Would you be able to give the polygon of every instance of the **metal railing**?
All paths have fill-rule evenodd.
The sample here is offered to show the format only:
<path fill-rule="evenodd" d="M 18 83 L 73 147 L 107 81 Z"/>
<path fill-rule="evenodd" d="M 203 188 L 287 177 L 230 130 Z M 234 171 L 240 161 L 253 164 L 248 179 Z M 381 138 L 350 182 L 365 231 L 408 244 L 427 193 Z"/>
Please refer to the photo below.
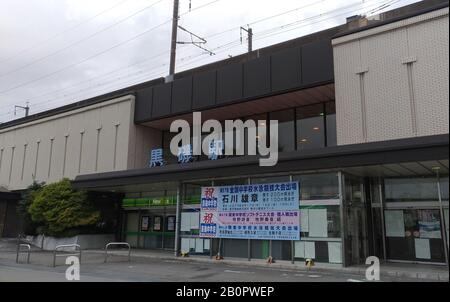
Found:
<path fill-rule="evenodd" d="M 19 263 L 19 257 L 20 253 L 27 253 L 27 264 L 31 263 L 30 262 L 31 245 L 30 244 L 18 243 L 17 247 L 16 262 L 17 263 Z M 25 247 L 28 249 L 24 250 L 20 249 L 23 247 Z"/>
<path fill-rule="evenodd" d="M 105 263 L 107 262 L 108 254 L 108 248 L 111 246 L 127 246 L 128 250 L 128 261 L 131 261 L 131 247 L 129 243 L 125 242 L 112 242 L 107 244 L 106 243 L 105 250 L 105 257 L 104 261 Z"/>
<path fill-rule="evenodd" d="M 57 266 L 56 265 L 56 257 L 78 256 L 79 258 L 80 264 L 81 262 L 81 249 L 80 245 L 76 244 L 69 244 L 67 245 L 60 245 L 56 246 L 53 252 L 53 267 Z M 76 253 L 72 253 L 68 252 L 60 254 L 57 254 L 57 251 L 62 248 L 69 248 L 71 247 L 75 247 L 75 252 L 76 252 L 78 248 L 78 252 Z"/>

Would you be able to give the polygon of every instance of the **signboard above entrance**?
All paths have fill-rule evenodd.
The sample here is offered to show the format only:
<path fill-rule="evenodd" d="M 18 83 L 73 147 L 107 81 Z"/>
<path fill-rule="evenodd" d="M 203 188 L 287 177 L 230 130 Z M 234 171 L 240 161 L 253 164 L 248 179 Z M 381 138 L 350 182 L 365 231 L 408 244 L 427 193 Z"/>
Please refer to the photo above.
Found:
<path fill-rule="evenodd" d="M 125 208 L 146 208 L 150 207 L 167 206 L 172 206 L 176 205 L 176 197 L 163 197 L 161 198 L 147 198 L 127 199 L 123 199 L 122 202 L 122 207 Z"/>
<path fill-rule="evenodd" d="M 299 186 L 298 182 L 247 185 L 214 187 L 203 187 L 201 198 L 201 216 L 200 237 L 215 238 L 248 239 L 283 240 L 300 240 L 299 205 Z"/>

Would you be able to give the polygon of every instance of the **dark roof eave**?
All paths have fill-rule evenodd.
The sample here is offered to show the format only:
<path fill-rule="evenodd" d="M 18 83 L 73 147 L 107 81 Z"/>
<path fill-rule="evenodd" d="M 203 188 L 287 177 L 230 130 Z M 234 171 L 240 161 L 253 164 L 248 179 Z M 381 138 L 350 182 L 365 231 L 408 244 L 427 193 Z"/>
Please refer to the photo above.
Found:
<path fill-rule="evenodd" d="M 327 169 L 348 167 L 352 166 L 425 160 L 448 159 L 449 141 L 448 134 L 432 136 L 350 145 L 292 152 L 280 153 L 279 162 L 276 167 L 260 167 L 258 158 L 254 156 L 246 156 L 213 161 L 196 162 L 184 165 L 173 165 L 155 168 L 148 168 L 77 176 L 73 183 L 75 188 L 89 188 L 123 184 L 133 184 L 149 182 L 159 182 L 172 180 L 201 179 L 206 175 L 214 177 L 233 175 L 248 175 L 294 171 Z"/>

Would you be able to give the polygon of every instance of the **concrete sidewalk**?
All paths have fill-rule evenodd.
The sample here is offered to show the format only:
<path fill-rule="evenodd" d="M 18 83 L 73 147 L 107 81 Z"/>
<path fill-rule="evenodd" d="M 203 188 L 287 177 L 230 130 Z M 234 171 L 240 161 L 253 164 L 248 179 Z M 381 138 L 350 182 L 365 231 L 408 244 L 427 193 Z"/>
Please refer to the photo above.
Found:
<path fill-rule="evenodd" d="M 142 259 L 149 258 L 153 259 L 170 260 L 204 263 L 221 263 L 239 267 L 261 267 L 283 269 L 303 271 L 308 271 L 308 269 L 303 262 L 297 262 L 293 264 L 289 261 L 277 261 L 269 265 L 265 260 L 253 259 L 249 261 L 245 259 L 233 258 L 229 258 L 221 260 L 216 260 L 206 256 L 175 257 L 173 252 L 165 251 L 132 250 L 131 255 L 133 259 L 139 258 Z M 381 263 L 380 276 L 412 278 L 412 279 L 425 280 L 442 281 L 449 282 L 449 270 L 447 266 L 443 266 L 418 264 Z M 329 271 L 358 274 L 364 277 L 367 266 L 361 265 L 359 266 L 343 267 L 337 264 L 330 264 L 316 263 L 309 271 Z M 104 253 L 104 250 L 91 250 L 83 252 L 88 253 Z M 119 254 L 125 256 L 126 252 L 117 252 L 116 250 L 115 254 Z"/>

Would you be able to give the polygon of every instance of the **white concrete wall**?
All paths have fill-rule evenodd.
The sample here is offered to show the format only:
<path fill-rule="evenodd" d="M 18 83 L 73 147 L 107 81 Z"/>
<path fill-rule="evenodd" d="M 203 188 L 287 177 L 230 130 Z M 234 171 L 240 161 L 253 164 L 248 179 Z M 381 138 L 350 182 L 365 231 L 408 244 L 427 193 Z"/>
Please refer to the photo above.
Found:
<path fill-rule="evenodd" d="M 10 190 L 24 189 L 32 183 L 33 179 L 49 183 L 57 181 L 65 177 L 72 179 L 79 174 L 96 173 L 140 167 L 144 161 L 144 144 L 140 138 L 142 146 L 139 152 L 135 151 L 135 147 L 130 147 L 138 144 L 135 138 L 130 139 L 130 133 L 146 132 L 134 125 L 134 96 L 125 96 L 35 121 L 0 130 L 0 185 Z M 136 163 L 132 159 L 136 157 L 140 159 Z"/>
<path fill-rule="evenodd" d="M 333 40 L 336 98 L 337 126 L 337 137 L 339 145 L 351 144 L 449 133 L 449 28 L 448 7 L 439 10 L 338 38 Z"/>
<path fill-rule="evenodd" d="M 27 236 L 26 241 L 35 246 L 42 249 L 51 251 L 55 250 L 55 247 L 59 245 L 65 245 L 78 244 L 82 250 L 97 249 L 104 249 L 107 243 L 115 242 L 115 234 L 93 234 L 91 235 L 79 235 L 72 237 L 57 238 L 40 235 L 34 236 Z M 66 247 L 58 249 L 60 251 L 74 251 L 76 247 Z"/>

